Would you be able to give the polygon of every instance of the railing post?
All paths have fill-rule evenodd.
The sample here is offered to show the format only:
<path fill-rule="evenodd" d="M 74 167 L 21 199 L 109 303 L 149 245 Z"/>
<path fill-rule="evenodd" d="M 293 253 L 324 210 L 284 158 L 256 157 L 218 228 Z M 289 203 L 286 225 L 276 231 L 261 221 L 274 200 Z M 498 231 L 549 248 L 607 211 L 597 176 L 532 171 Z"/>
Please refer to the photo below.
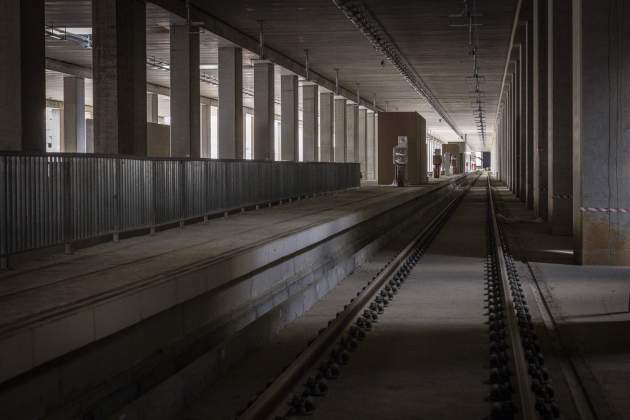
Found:
<path fill-rule="evenodd" d="M 2 181 L 0 193 L 0 270 L 5 270 L 9 268 L 8 253 L 8 238 L 9 234 L 8 229 L 8 181 L 7 156 L 0 156 L 0 172 L 2 175 Z"/>
<path fill-rule="evenodd" d="M 114 226 L 113 239 L 114 243 L 119 241 L 119 234 L 121 227 L 121 201 L 120 196 L 122 189 L 122 177 L 121 173 L 122 169 L 122 158 L 118 157 L 115 157 L 115 183 L 113 199 L 114 201 L 114 218 L 115 222 Z"/>
<path fill-rule="evenodd" d="M 179 218 L 180 216 L 179 224 L 180 228 L 184 226 L 184 221 L 183 221 L 185 217 L 188 213 L 188 206 L 186 182 L 186 166 L 184 160 L 179 160 L 180 174 L 180 202 L 181 204 Z"/>
<path fill-rule="evenodd" d="M 74 214 L 73 191 L 74 182 L 73 177 L 73 168 L 74 158 L 70 157 L 66 157 L 63 161 L 63 198 L 64 248 L 65 254 L 72 254 L 72 243 L 74 239 Z"/>
<path fill-rule="evenodd" d="M 210 171 L 209 168 L 210 161 L 206 159 L 201 161 L 202 167 L 202 174 L 201 191 L 203 191 L 203 210 L 204 214 L 203 218 L 203 222 L 207 224 L 208 218 L 208 214 L 210 213 L 209 184 L 208 179 Z"/>
<path fill-rule="evenodd" d="M 157 224 L 157 192 L 157 185 L 158 181 L 156 175 L 156 166 L 159 161 L 151 160 L 150 163 L 150 177 L 152 185 L 150 207 L 151 205 L 151 219 L 150 234 L 153 235 L 155 234 L 155 227 Z"/>

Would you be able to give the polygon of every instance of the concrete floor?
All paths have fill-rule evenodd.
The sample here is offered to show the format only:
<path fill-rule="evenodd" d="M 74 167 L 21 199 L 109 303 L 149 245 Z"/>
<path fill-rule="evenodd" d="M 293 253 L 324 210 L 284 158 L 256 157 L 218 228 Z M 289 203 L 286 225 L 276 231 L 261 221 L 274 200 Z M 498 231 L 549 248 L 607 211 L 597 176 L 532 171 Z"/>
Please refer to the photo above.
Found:
<path fill-rule="evenodd" d="M 518 258 L 526 257 L 556 322 L 559 338 L 564 348 L 571 357 L 587 393 L 601 418 L 620 419 L 630 419 L 630 267 L 592 266 L 573 266 L 572 238 L 568 236 L 553 236 L 548 233 L 547 224 L 536 222 L 534 213 L 504 188 L 497 193 L 506 218 L 512 222 L 504 224 L 513 251 Z M 517 266 L 522 278 L 531 278 L 531 273 L 526 264 L 520 262 Z M 565 379 L 555 380 L 556 388 Z M 545 329 L 539 321 L 539 329 Z M 547 358 L 553 357 L 546 351 Z"/>

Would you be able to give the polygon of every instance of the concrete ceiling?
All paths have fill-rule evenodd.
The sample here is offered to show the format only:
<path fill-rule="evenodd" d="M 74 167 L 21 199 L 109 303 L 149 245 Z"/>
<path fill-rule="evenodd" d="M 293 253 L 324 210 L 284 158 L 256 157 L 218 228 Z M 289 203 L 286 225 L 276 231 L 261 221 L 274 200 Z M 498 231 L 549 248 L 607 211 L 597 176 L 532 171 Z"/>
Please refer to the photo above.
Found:
<path fill-rule="evenodd" d="M 405 57 L 430 88 L 460 132 L 467 134 L 469 147 L 474 150 L 485 150 L 489 148 L 516 0 L 476 0 L 476 27 L 483 95 L 489 134 L 485 145 L 478 138 L 472 110 L 472 59 L 468 52 L 468 30 L 465 19 L 454 17 L 464 9 L 464 0 L 363 0 L 364 4 L 387 32 Z M 264 37 L 266 45 L 298 63 L 304 63 L 305 49 L 309 49 L 310 65 L 312 70 L 331 80 L 335 78 L 335 68 L 339 68 L 341 85 L 354 91 L 358 83 L 362 98 L 372 98 L 375 94 L 378 107 L 392 111 L 417 111 L 427 119 L 427 129 L 444 140 L 457 140 L 457 136 L 430 106 L 415 93 L 391 64 L 372 47 L 368 41 L 331 0 L 232 0 L 228 1 L 193 0 L 194 6 L 250 38 L 258 38 L 260 20 L 264 21 Z M 149 3 L 147 10 L 147 55 L 169 62 L 169 24 L 184 22 L 166 10 Z M 87 0 L 46 0 L 46 24 L 72 28 L 91 26 L 91 2 Z M 47 40 L 47 57 L 91 68 L 91 51 L 68 42 Z M 217 47 L 230 42 L 205 30 L 201 37 L 201 64 L 217 64 Z M 253 73 L 250 61 L 258 55 L 244 50 L 244 90 L 253 89 Z M 168 71 L 147 69 L 148 82 L 169 87 Z M 60 100 L 59 82 L 54 83 L 55 74 L 49 74 L 50 81 L 48 94 L 51 98 Z M 201 83 L 202 96 L 217 97 L 217 87 L 207 83 Z M 284 70 L 276 66 L 276 95 L 279 101 L 279 76 Z M 244 105 L 253 106 L 252 96 L 244 95 Z M 202 71 L 218 77 L 216 69 Z"/>

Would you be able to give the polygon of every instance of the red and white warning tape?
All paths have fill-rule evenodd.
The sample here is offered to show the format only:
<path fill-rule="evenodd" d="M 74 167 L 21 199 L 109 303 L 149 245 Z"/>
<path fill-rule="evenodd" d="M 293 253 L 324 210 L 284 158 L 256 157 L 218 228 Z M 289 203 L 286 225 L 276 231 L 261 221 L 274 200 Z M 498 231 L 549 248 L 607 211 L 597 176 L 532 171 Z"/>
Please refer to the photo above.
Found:
<path fill-rule="evenodd" d="M 583 212 L 596 212 L 615 213 L 630 213 L 630 208 L 605 208 L 585 207 L 580 207 L 580 211 Z"/>

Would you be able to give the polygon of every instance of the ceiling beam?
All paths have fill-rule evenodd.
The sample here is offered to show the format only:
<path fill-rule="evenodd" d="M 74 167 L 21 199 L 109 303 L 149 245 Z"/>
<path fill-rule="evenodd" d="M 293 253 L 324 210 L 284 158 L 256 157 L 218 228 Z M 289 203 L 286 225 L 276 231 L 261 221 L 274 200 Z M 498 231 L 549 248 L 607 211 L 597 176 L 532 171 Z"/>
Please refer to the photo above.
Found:
<path fill-rule="evenodd" d="M 192 0 L 188 3 L 180 0 L 151 0 L 152 3 L 168 11 L 185 19 L 189 16 L 191 22 L 200 23 L 201 27 L 215 34 L 236 45 L 253 52 L 259 51 L 259 40 L 209 14 L 203 7 Z M 265 58 L 302 77 L 306 77 L 306 69 L 304 65 L 270 47 L 264 46 Z M 309 80 L 335 93 L 335 82 L 318 73 L 309 65 Z M 356 102 L 356 91 L 340 86 L 340 95 Z M 373 106 L 373 100 L 360 97 L 360 105 L 377 112 L 383 112 L 381 108 Z M 190 5 L 189 10 L 186 4 Z"/>
<path fill-rule="evenodd" d="M 92 79 L 92 69 L 90 68 L 47 57 L 46 58 L 45 65 L 47 70 L 49 70 L 87 79 Z M 151 83 L 147 83 L 146 91 L 170 97 L 170 89 L 171 88 Z M 215 98 L 204 96 L 200 96 L 200 103 L 207 105 L 210 105 L 218 107 L 218 100 Z M 253 115 L 253 109 L 249 107 L 244 107 L 245 111 Z"/>
<path fill-rule="evenodd" d="M 90 68 L 47 57 L 46 56 L 45 63 L 46 69 L 70 75 L 87 79 L 92 79 L 92 69 Z M 171 88 L 151 83 L 147 83 L 146 91 L 166 96 L 170 96 L 170 89 Z M 201 103 L 216 106 L 218 105 L 218 101 L 213 98 L 201 96 Z"/>

